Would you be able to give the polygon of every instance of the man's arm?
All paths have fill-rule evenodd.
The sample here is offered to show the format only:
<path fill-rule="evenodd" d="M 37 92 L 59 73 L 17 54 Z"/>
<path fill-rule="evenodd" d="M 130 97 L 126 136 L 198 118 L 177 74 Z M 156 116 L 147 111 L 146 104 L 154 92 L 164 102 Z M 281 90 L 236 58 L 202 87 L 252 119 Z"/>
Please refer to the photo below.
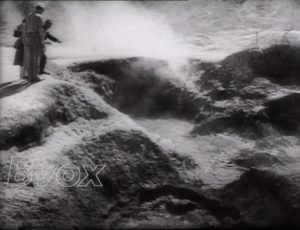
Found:
<path fill-rule="evenodd" d="M 61 43 L 61 41 L 52 35 L 48 32 L 47 31 L 45 39 L 48 39 L 54 42 Z"/>

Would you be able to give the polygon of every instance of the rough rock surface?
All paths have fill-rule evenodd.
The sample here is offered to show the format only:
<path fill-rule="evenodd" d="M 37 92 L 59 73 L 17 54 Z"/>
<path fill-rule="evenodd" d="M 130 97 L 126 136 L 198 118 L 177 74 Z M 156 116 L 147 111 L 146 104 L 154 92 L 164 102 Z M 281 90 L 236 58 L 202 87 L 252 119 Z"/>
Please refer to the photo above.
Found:
<path fill-rule="evenodd" d="M 234 54 L 219 63 L 207 66 L 197 82 L 200 91 L 204 92 L 203 96 L 210 99 L 201 105 L 196 118 L 197 125 L 195 126 L 194 133 L 203 134 L 214 132 L 229 132 L 238 133 L 243 136 L 254 138 L 259 138 L 270 134 L 270 130 L 274 129 L 278 131 L 295 134 L 299 133 L 299 109 L 298 109 L 300 90 L 299 86 L 299 78 L 300 48 L 286 45 L 280 45 L 261 50 L 249 50 Z M 199 64 L 199 68 L 203 67 Z"/>
<path fill-rule="evenodd" d="M 251 169 L 243 174 L 240 179 L 226 186 L 222 191 L 220 197 L 224 203 L 225 207 L 227 205 L 237 212 L 233 217 L 234 221 L 238 227 L 251 227 L 258 226 L 262 227 L 295 226 L 299 226 L 299 216 L 300 212 L 299 205 L 300 194 L 299 185 L 299 181 L 295 182 L 290 179 L 291 178 L 299 177 L 299 175 L 277 173 L 273 171 Z"/>
<path fill-rule="evenodd" d="M 112 87 L 112 99 L 107 102 L 120 110 L 120 111 L 141 116 L 160 116 L 165 113 L 171 114 L 174 116 L 183 117 L 191 119 L 197 112 L 201 100 L 195 98 L 195 93 L 186 88 L 183 82 L 176 79 L 176 76 L 166 61 L 158 60 L 147 58 L 130 58 L 126 59 L 118 59 L 80 63 L 69 67 L 72 71 L 80 75 L 84 74 L 87 78 L 90 72 L 95 76 L 108 76 L 110 80 L 106 82 L 114 81 L 114 87 Z"/>
<path fill-rule="evenodd" d="M 152 225 L 147 219 L 158 219 L 163 226 L 173 226 L 173 217 L 181 216 L 177 224 L 187 225 L 204 226 L 218 225 L 218 221 L 206 209 L 192 203 L 196 202 L 203 203 L 207 200 L 201 193 L 201 181 L 190 180 L 186 172 L 195 168 L 195 163 L 190 159 L 165 150 L 156 144 L 128 117 L 108 105 L 94 92 L 87 88 L 63 81 L 49 79 L 36 84 L 18 94 L 1 99 L 6 108 L 2 111 L 1 130 L 1 207 L 0 218 L 1 226 L 6 228 L 31 227 L 58 227 L 62 228 L 79 227 L 105 227 L 132 226 L 132 220 L 140 225 Z M 83 180 L 86 175 L 83 165 L 101 165 L 105 166 L 99 175 L 103 187 L 96 187 L 91 184 L 81 187 L 75 182 Z M 88 178 L 95 178 L 95 172 L 90 167 L 87 172 Z M 179 213 L 176 212 L 176 207 L 181 205 L 186 208 Z M 199 198 L 195 201 L 190 201 L 194 195 Z M 73 169 L 74 175 L 68 169 Z"/>
<path fill-rule="evenodd" d="M 0 153 L 0 225 L 6 228 L 32 227 L 75 228 L 91 227 L 101 228 L 206 227 L 299 226 L 300 205 L 299 157 L 296 153 L 299 149 L 299 87 L 297 81 L 298 65 L 292 65 L 288 73 L 274 73 L 262 63 L 271 63 L 270 67 L 278 64 L 269 57 L 272 52 L 290 61 L 298 61 L 299 48 L 281 46 L 259 51 L 251 50 L 232 55 L 219 63 L 202 63 L 196 60 L 191 61 L 194 88 L 172 78 L 174 74 L 165 62 L 159 60 L 136 58 L 80 63 L 63 70 L 52 64 L 51 69 L 52 77 L 29 87 L 22 92 L 1 99 Z M 230 133 L 244 138 L 255 144 L 237 153 L 228 163 L 228 167 L 241 167 L 241 177 L 219 189 L 204 189 L 201 180 L 195 177 L 198 166 L 192 159 L 160 145 L 142 128 L 122 112 L 142 116 L 161 116 L 167 113 L 172 116 L 181 117 L 195 122 L 194 134 Z M 84 164 L 102 167 L 99 177 L 102 186 L 96 187 L 91 183 L 86 186 L 78 186 L 78 181 L 85 180 L 96 182 L 95 168 L 85 169 Z"/>

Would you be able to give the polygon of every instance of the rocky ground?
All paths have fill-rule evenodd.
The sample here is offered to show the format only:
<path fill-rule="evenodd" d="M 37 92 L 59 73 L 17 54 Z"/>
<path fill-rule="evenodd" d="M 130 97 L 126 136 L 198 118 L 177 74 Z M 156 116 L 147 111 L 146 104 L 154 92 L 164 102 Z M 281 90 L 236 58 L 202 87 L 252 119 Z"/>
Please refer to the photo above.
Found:
<path fill-rule="evenodd" d="M 260 50 L 247 50 L 232 55 L 217 63 L 205 63 L 198 60 L 190 60 L 190 75 L 188 83 L 176 78 L 166 62 L 147 58 L 116 59 L 77 63 L 65 69 L 52 63 L 48 66 L 51 76 L 40 82 L 23 88 L 14 94 L 7 92 L 8 85 L 2 85 L 0 137 L 1 155 L 0 226 L 17 228 L 22 227 L 113 227 L 137 228 L 162 227 L 202 227 L 299 226 L 300 204 L 299 140 L 300 116 L 299 104 L 300 96 L 299 79 L 300 48 L 283 45 Z M 204 188 L 202 178 L 196 176 L 199 165 L 192 157 L 184 156 L 172 148 L 166 148 L 135 122 L 134 117 L 145 117 L 158 118 L 164 116 L 175 117 L 193 123 L 192 133 L 196 138 L 223 133 L 236 136 L 255 143 L 254 147 L 240 150 L 225 163 L 241 171 L 239 177 L 218 188 Z M 74 180 L 83 177 L 81 173 L 85 164 L 100 165 L 104 167 L 99 175 L 103 187 L 87 186 L 74 186 Z M 72 177 L 63 170 L 52 176 L 52 168 L 79 166 L 79 171 Z M 95 179 L 94 171 L 90 168 L 88 178 Z"/>
<path fill-rule="evenodd" d="M 270 130 L 266 130 L 265 126 L 280 132 L 291 134 L 295 134 L 299 133 L 299 120 L 300 112 L 298 107 L 300 94 L 299 87 L 299 77 L 300 69 L 299 65 L 300 55 L 300 48 L 286 45 L 282 45 L 266 49 L 262 51 L 256 50 L 246 50 L 228 57 L 217 65 L 209 66 L 199 80 L 198 83 L 199 90 L 204 91 L 208 102 L 203 103 L 197 116 L 197 126 L 194 131 L 201 134 L 207 130 L 221 132 L 230 129 L 241 134 L 249 135 L 254 138 L 258 138 L 269 135 Z"/>

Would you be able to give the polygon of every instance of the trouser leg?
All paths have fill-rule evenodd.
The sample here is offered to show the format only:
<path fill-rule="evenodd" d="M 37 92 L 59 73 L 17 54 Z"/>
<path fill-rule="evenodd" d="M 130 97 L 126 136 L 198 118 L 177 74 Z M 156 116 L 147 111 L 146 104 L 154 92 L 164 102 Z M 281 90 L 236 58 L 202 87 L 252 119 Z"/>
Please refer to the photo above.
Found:
<path fill-rule="evenodd" d="M 27 44 L 25 45 L 24 62 L 24 66 L 27 72 L 28 76 L 28 79 L 31 83 L 33 80 L 33 46 L 31 44 Z"/>
<path fill-rule="evenodd" d="M 25 76 L 24 75 L 24 70 L 23 66 L 20 66 L 20 77 L 22 80 Z"/>
<path fill-rule="evenodd" d="M 41 51 L 40 46 L 36 45 L 38 46 L 34 46 L 33 55 L 33 80 L 39 80 L 38 75 L 40 68 Z"/>
<path fill-rule="evenodd" d="M 28 70 L 27 72 L 28 65 L 26 65 L 25 61 L 26 63 L 26 60 L 25 51 L 26 53 L 25 49 L 25 45 L 24 45 L 23 60 L 22 67 L 21 65 L 23 78 L 29 77 L 28 76 Z"/>
<path fill-rule="evenodd" d="M 29 81 L 32 83 L 39 79 L 38 77 L 39 69 L 39 65 L 42 48 L 42 43 L 38 33 L 32 33 L 27 36 L 28 38 L 28 48 L 29 46 L 28 53 L 28 69 Z"/>
<path fill-rule="evenodd" d="M 36 45 L 34 45 L 33 50 L 33 61 L 32 66 L 33 64 L 33 70 L 32 74 L 33 72 L 32 76 L 33 80 L 36 80 L 38 78 L 39 62 L 39 57 L 38 50 Z"/>
<path fill-rule="evenodd" d="M 34 81 L 36 78 L 36 74 L 34 68 L 35 70 L 34 59 L 34 46 L 31 46 L 30 49 L 30 61 L 29 65 L 30 71 L 30 82 L 34 82 Z"/>
<path fill-rule="evenodd" d="M 24 45 L 24 51 L 23 64 L 23 68 L 27 73 L 27 77 L 28 75 L 28 55 L 29 57 L 28 52 L 28 46 L 26 45 Z"/>
<path fill-rule="evenodd" d="M 45 53 L 46 52 L 42 52 L 40 63 L 40 74 L 42 74 L 44 72 L 47 59 Z"/>

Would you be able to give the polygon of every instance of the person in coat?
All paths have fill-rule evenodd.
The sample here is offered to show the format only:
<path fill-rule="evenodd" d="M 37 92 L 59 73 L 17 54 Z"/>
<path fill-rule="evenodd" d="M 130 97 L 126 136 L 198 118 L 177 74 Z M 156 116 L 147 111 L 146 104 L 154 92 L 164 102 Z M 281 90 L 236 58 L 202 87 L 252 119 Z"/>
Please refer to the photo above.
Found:
<path fill-rule="evenodd" d="M 45 8 L 44 3 L 38 3 L 35 8 L 33 12 L 28 15 L 25 20 L 24 33 L 24 66 L 28 74 L 28 79 L 30 83 L 36 82 L 41 80 L 38 77 L 39 70 L 39 66 L 45 35 L 43 27 L 44 25 L 42 17 L 42 13 L 44 12 Z"/>
<path fill-rule="evenodd" d="M 46 54 L 45 53 L 46 49 L 45 45 L 47 44 L 46 40 L 48 39 L 53 42 L 61 43 L 61 41 L 52 35 L 51 35 L 49 31 L 48 31 L 52 25 L 52 21 L 48 19 L 47 19 L 44 24 L 45 39 L 43 46 L 41 57 L 40 66 L 39 74 L 50 74 L 46 72 L 45 73 L 45 68 L 47 60 Z"/>
<path fill-rule="evenodd" d="M 25 68 L 23 68 L 24 50 L 23 38 L 22 37 L 24 32 L 25 20 L 26 19 L 23 19 L 21 24 L 17 26 L 17 27 L 14 31 L 14 32 L 13 36 L 17 38 L 17 39 L 14 44 L 14 48 L 16 49 L 13 65 L 17 65 L 20 66 L 20 77 L 21 79 L 25 79 L 27 78 Z"/>

